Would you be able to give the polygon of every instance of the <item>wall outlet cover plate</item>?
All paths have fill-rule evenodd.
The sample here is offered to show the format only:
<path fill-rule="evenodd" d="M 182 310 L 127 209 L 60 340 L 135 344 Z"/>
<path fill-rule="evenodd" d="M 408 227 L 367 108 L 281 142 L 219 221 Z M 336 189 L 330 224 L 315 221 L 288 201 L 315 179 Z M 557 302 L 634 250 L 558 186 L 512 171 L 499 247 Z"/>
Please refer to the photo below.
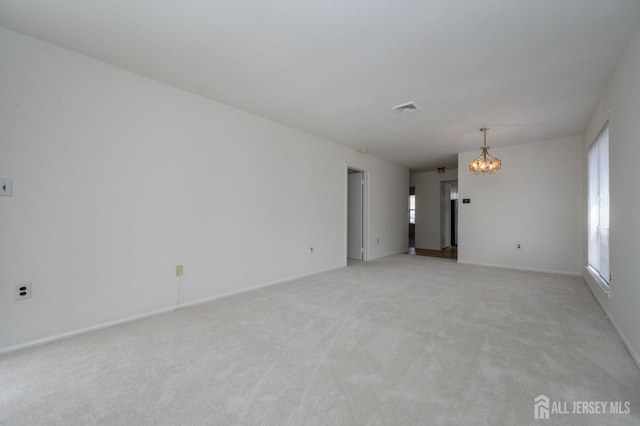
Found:
<path fill-rule="evenodd" d="M 0 196 L 12 196 L 12 180 L 10 179 L 0 179 Z"/>
<path fill-rule="evenodd" d="M 15 286 L 15 299 L 16 301 L 31 298 L 31 283 L 29 282 L 23 282 L 25 283 L 20 283 Z"/>

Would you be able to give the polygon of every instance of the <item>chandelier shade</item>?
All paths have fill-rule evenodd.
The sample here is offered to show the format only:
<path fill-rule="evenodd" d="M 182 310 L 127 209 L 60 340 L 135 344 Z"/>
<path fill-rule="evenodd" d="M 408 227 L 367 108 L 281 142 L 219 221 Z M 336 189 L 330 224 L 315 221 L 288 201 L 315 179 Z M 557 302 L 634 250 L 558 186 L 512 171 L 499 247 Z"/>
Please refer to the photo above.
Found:
<path fill-rule="evenodd" d="M 495 174 L 501 167 L 501 160 L 498 158 L 490 155 L 486 143 L 486 133 L 490 128 L 482 127 L 484 128 L 478 129 L 484 133 L 484 146 L 480 148 L 482 149 L 481 155 L 477 158 L 471 161 L 469 167 L 471 172 L 476 175 L 483 174 Z"/>

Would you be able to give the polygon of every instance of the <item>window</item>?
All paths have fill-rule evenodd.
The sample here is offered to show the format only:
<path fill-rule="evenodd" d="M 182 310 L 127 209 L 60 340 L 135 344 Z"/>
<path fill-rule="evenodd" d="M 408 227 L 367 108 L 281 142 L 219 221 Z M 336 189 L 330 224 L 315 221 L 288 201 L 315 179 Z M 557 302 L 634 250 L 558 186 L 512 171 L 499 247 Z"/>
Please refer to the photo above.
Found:
<path fill-rule="evenodd" d="M 609 255 L 609 231 L 610 227 L 609 216 L 609 131 L 607 123 L 590 149 L 588 156 L 588 198 L 589 216 L 588 221 L 589 225 L 588 234 L 588 266 L 601 277 L 608 286 L 610 282 Z"/>
<path fill-rule="evenodd" d="M 415 224 L 415 211 L 416 213 L 415 204 L 415 195 L 410 195 L 409 198 L 409 223 L 411 224 Z"/>

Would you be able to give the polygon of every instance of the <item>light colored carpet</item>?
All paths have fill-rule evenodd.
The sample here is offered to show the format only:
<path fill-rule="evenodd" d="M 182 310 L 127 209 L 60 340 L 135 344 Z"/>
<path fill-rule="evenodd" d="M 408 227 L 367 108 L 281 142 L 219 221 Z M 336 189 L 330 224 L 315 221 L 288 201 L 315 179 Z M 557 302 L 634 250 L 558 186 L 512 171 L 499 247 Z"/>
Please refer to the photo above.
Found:
<path fill-rule="evenodd" d="M 414 424 L 499 425 L 534 424 L 533 398 L 540 394 L 562 401 L 631 401 L 631 414 L 555 414 L 539 424 L 640 424 L 640 373 L 581 278 L 460 265 L 451 260 L 399 255 L 367 263 L 350 263 L 348 267 L 283 284 L 0 357 L 0 423 L 8 425 L 75 425 L 108 424 L 145 425 L 215 424 L 317 425 L 360 424 L 407 425 Z"/>

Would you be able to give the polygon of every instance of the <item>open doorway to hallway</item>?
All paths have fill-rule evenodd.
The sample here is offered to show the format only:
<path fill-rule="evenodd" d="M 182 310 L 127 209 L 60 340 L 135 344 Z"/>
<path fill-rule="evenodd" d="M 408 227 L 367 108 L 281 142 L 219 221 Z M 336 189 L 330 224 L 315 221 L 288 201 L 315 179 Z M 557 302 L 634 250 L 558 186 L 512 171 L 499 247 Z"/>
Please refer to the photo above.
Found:
<path fill-rule="evenodd" d="M 415 224 L 416 208 L 415 187 L 411 185 L 409 195 L 409 207 L 408 205 L 409 213 L 409 248 L 415 248 Z"/>
<path fill-rule="evenodd" d="M 420 173 L 412 176 L 412 186 L 409 191 L 408 210 L 409 254 L 421 255 L 444 258 L 457 259 L 458 233 L 458 185 L 456 172 L 444 177 L 440 173 L 428 172 Z"/>
<path fill-rule="evenodd" d="M 440 181 L 440 223 L 441 249 L 457 249 L 458 205 L 458 180 Z"/>

